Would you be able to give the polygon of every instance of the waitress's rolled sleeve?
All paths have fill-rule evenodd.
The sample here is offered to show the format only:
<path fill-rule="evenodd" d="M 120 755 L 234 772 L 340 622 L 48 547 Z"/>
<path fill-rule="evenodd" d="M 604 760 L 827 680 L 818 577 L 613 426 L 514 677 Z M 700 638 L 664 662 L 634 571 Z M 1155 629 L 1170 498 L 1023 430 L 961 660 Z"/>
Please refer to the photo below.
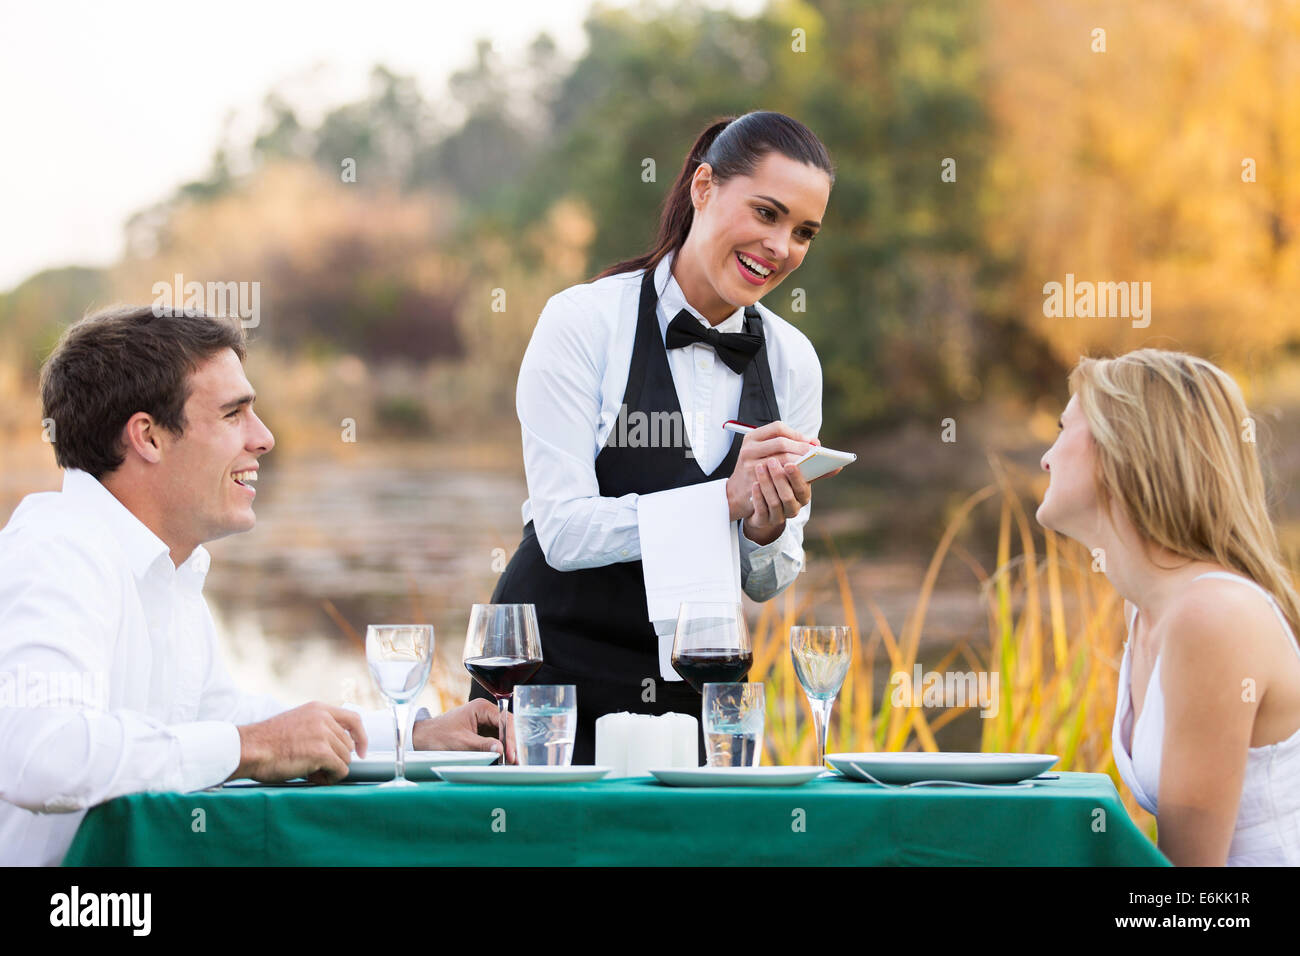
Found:
<path fill-rule="evenodd" d="M 597 441 L 608 330 L 581 298 L 581 289 L 570 289 L 553 296 L 544 307 L 522 361 L 517 388 L 516 411 L 521 424 L 523 454 L 532 518 L 538 541 L 549 566 L 566 572 L 641 559 L 637 513 L 638 494 L 602 498 L 593 464 L 600 448 Z"/>
<path fill-rule="evenodd" d="M 739 534 L 742 587 L 746 594 L 755 601 L 764 602 L 784 591 L 805 567 L 805 557 L 802 545 L 803 533 L 811 506 L 803 507 L 795 518 L 788 519 L 781 535 L 768 544 L 760 545 L 746 538 L 742 520 Z"/>

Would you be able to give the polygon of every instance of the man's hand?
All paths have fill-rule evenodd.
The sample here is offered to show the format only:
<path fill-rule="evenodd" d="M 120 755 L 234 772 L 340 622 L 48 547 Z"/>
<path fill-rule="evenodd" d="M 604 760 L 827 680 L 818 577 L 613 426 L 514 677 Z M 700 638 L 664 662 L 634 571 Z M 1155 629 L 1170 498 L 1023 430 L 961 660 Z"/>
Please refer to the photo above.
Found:
<path fill-rule="evenodd" d="M 419 721 L 413 726 L 412 741 L 414 750 L 491 751 L 500 754 L 502 750 L 500 729 L 501 715 L 497 705 L 485 699 L 474 699 L 439 716 Z M 513 716 L 506 712 L 505 763 L 517 763 L 514 743 Z"/>
<path fill-rule="evenodd" d="M 352 749 L 362 756 L 366 754 L 367 740 L 360 716 L 353 711 L 316 702 L 311 702 L 261 722 L 237 727 L 241 742 L 240 765 L 229 779 L 249 778 L 262 782 L 277 782 L 303 776 L 313 783 L 333 783 L 347 775 Z"/>

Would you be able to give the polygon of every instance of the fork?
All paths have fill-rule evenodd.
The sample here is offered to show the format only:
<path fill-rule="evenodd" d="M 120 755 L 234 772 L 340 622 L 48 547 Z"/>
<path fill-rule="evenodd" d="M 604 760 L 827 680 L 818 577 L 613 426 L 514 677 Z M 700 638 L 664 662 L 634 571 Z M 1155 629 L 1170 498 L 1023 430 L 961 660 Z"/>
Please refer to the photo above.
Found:
<path fill-rule="evenodd" d="M 887 789 L 903 789 L 931 785 L 936 785 L 985 789 L 995 789 L 999 790 L 1021 788 L 1032 788 L 1035 780 L 1042 780 L 1059 779 L 1058 775 L 1045 775 L 1011 784 L 982 784 L 963 781 L 941 780 L 922 780 L 900 785 L 886 783 L 877 779 L 867 771 L 855 763 L 849 761 L 849 766 L 872 782 Z"/>

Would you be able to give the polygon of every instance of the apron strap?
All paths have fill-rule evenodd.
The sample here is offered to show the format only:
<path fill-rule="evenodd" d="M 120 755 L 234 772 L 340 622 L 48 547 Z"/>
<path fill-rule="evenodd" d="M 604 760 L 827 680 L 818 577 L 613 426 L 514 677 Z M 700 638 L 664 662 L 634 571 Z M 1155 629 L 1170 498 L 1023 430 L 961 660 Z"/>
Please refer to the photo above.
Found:
<path fill-rule="evenodd" d="M 752 396 L 765 411 L 766 421 L 757 424 L 765 424 L 779 419 L 780 415 L 767 358 L 766 343 L 761 315 L 755 306 L 749 306 L 745 308 L 746 331 L 764 337 L 763 344 L 746 370 L 743 391 L 748 392 L 755 390 Z"/>

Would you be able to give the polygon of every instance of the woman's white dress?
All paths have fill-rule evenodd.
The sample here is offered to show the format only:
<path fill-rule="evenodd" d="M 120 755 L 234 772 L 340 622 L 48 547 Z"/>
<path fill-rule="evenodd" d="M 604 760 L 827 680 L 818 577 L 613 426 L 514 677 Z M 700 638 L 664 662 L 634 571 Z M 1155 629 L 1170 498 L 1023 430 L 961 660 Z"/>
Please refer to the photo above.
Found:
<path fill-rule="evenodd" d="M 1237 818 L 1226 864 L 1232 866 L 1267 866 L 1300 865 L 1300 728 L 1287 739 L 1273 744 L 1249 749 Z M 1118 697 L 1112 731 L 1113 754 L 1119 774 L 1144 809 L 1156 815 L 1164 728 L 1164 705 L 1160 677 L 1160 656 L 1156 658 L 1149 681 L 1144 706 L 1133 729 L 1129 643 L 1126 639 L 1118 684 Z M 1240 581 L 1256 589 L 1267 598 L 1282 624 L 1283 632 L 1293 651 L 1300 653 L 1288 622 L 1273 596 L 1254 581 L 1239 575 L 1209 571 L 1193 580 L 1209 577 Z M 1127 623 L 1130 639 L 1136 608 Z"/>

